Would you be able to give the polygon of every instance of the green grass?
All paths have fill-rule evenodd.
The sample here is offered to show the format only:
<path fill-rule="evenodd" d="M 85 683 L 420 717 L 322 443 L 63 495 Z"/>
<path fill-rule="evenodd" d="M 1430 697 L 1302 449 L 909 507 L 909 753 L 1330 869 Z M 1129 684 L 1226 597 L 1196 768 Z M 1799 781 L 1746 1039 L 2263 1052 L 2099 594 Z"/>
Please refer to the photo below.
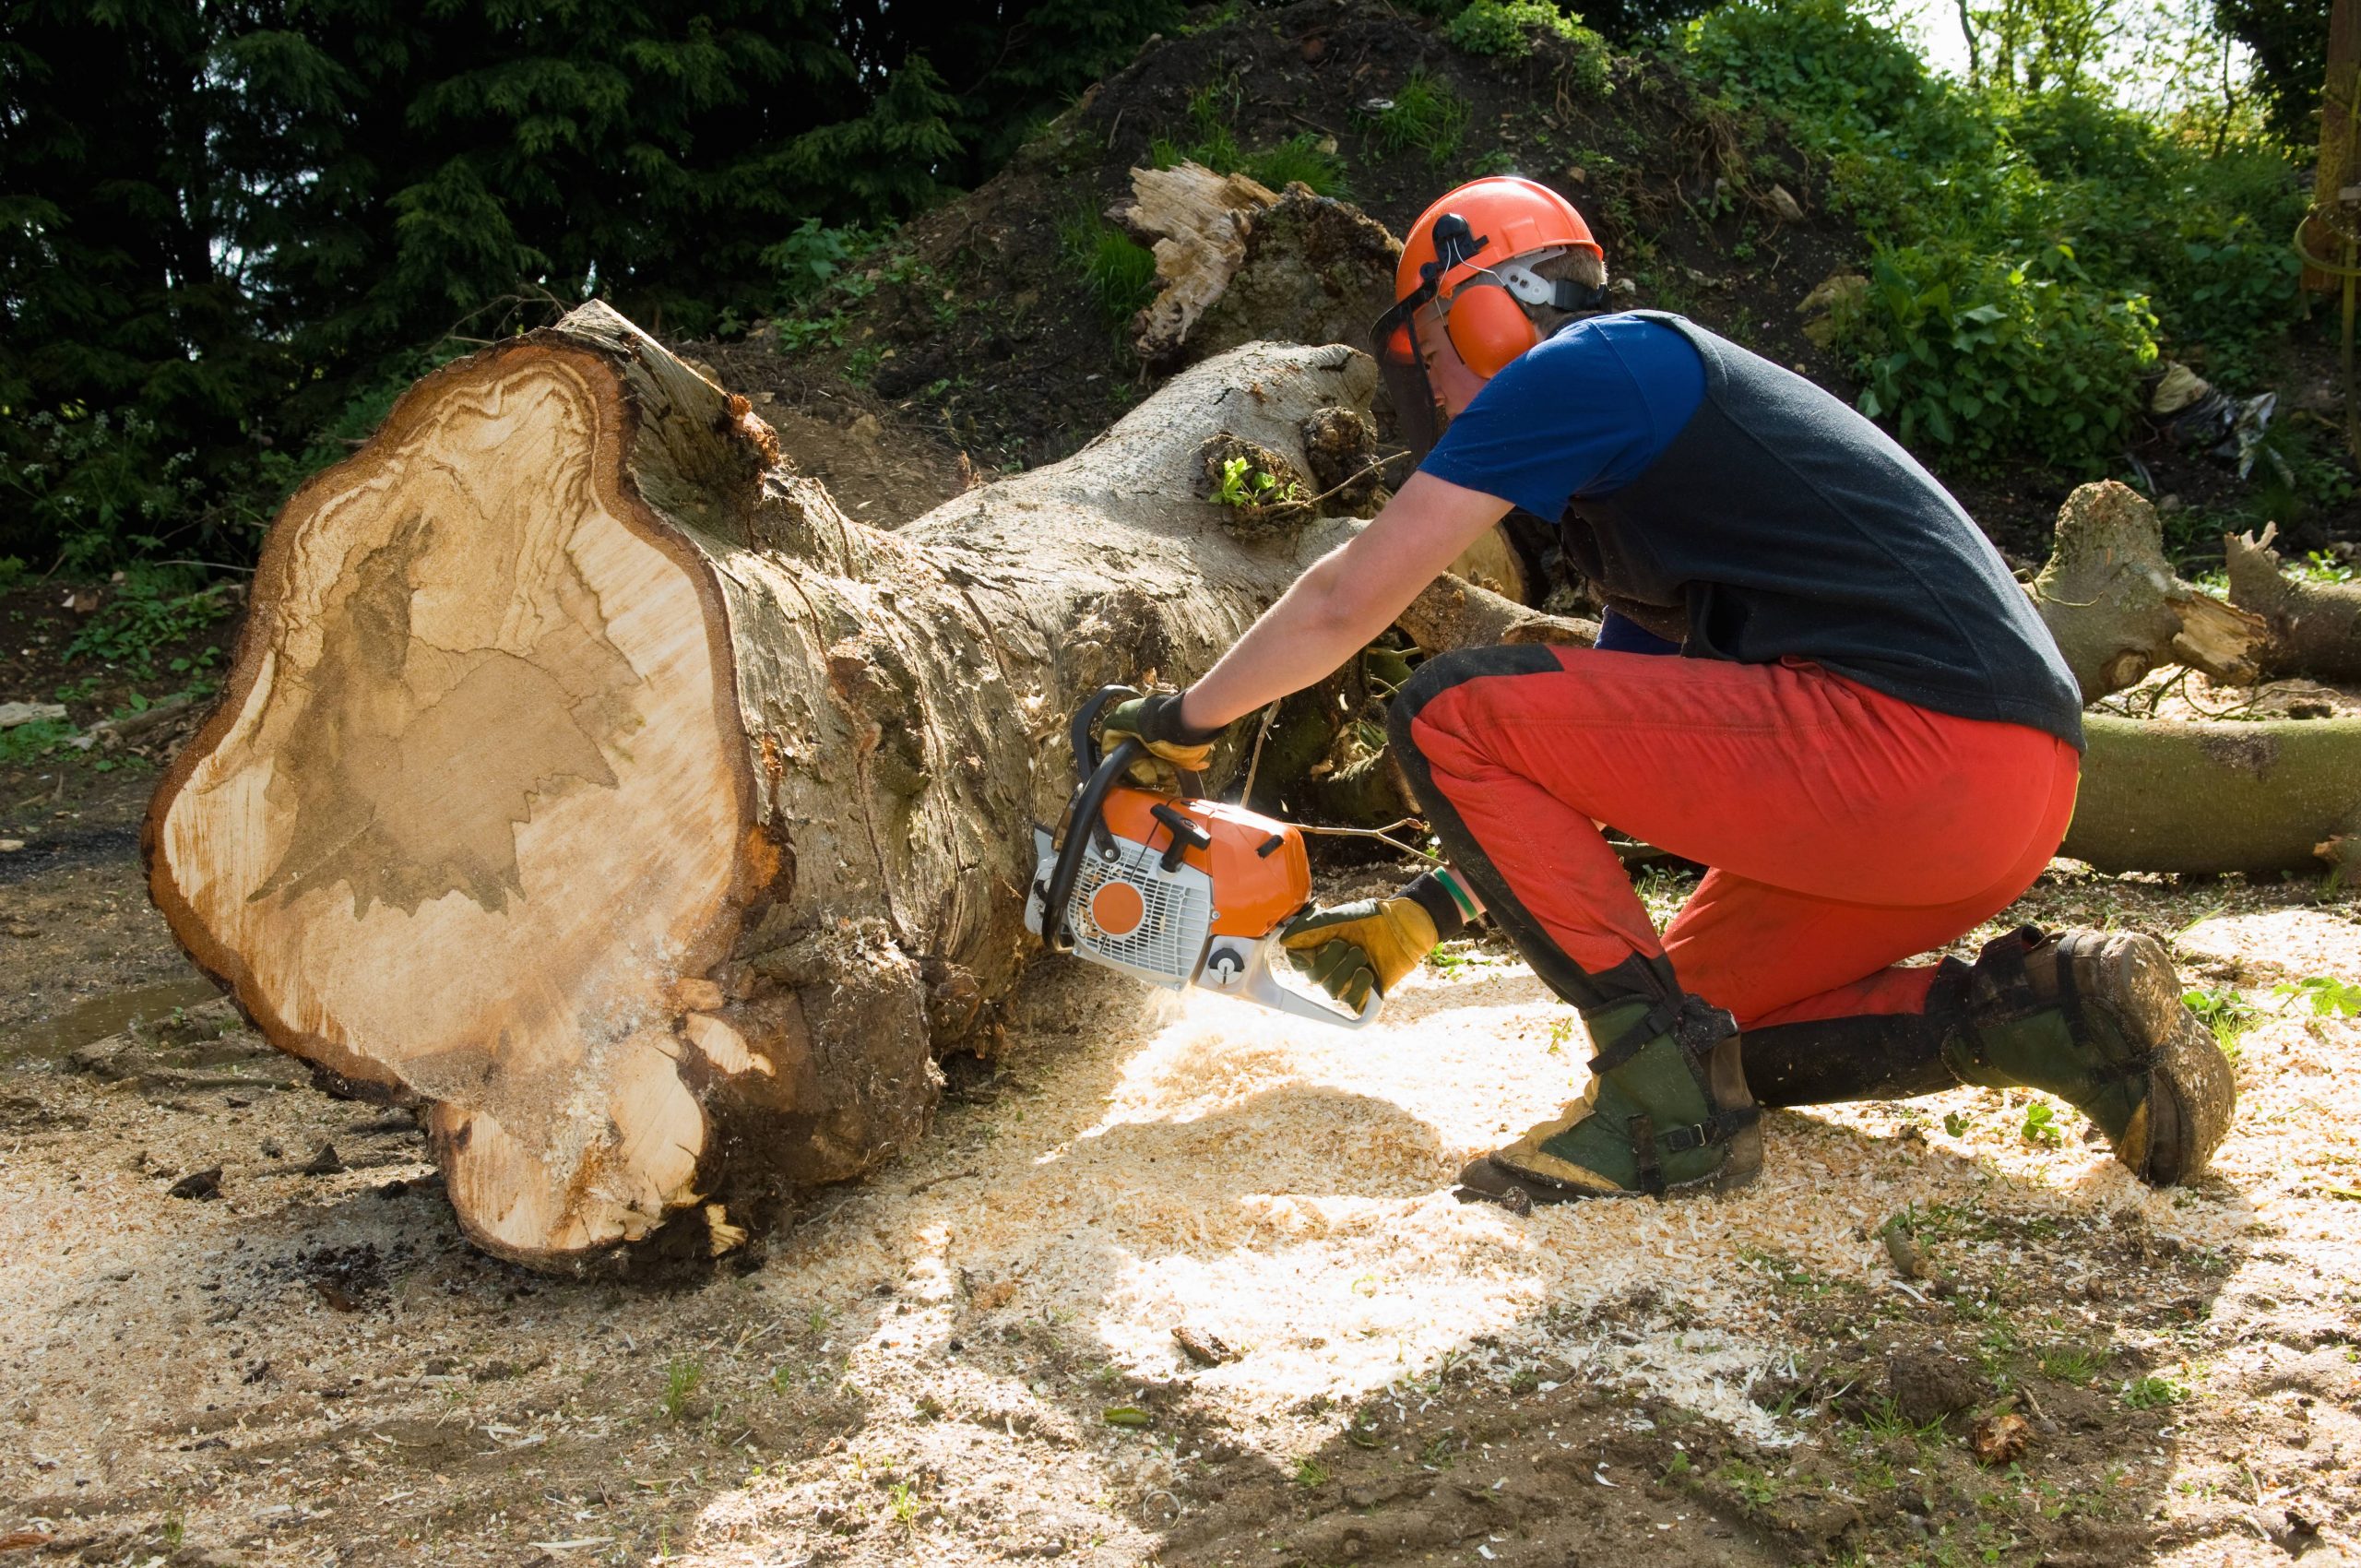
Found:
<path fill-rule="evenodd" d="M 668 1419 L 677 1422 L 684 1418 L 691 1399 L 702 1385 L 705 1378 L 705 1369 L 699 1360 L 685 1358 L 673 1360 L 667 1368 L 662 1408 Z"/>
<path fill-rule="evenodd" d="M 2044 1376 L 2054 1382 L 2077 1385 L 2086 1385 L 2094 1378 L 2106 1359 L 2104 1354 L 2081 1346 L 2059 1345 L 2043 1351 L 2038 1359 L 2039 1369 Z"/>
<path fill-rule="evenodd" d="M 1331 1477 L 1331 1472 L 1316 1459 L 1311 1456 L 1304 1456 L 1299 1460 L 1293 1477 L 1295 1484 L 1307 1489 L 1315 1489 L 1327 1483 Z"/>
<path fill-rule="evenodd" d="M 1152 167 L 1166 170 L 1189 160 L 1223 174 L 1241 172 L 1276 192 L 1291 182 L 1301 182 L 1317 195 L 1348 200 L 1351 193 L 1334 138 L 1305 131 L 1258 151 L 1245 148 L 1229 119 L 1243 100 L 1236 78 L 1230 76 L 1207 85 L 1192 95 L 1188 107 L 1188 132 L 1184 135 L 1160 135 L 1151 139 L 1148 156 Z"/>
<path fill-rule="evenodd" d="M 1063 252 L 1085 278 L 1104 321 L 1120 329 L 1153 300 L 1157 292 L 1155 254 L 1096 214 L 1082 211 L 1061 225 L 1060 237 Z"/>
<path fill-rule="evenodd" d="M 1245 158 L 1242 168 L 1248 175 L 1275 191 L 1281 191 L 1290 183 L 1301 183 L 1319 196 L 1348 200 L 1352 192 L 1343 172 L 1344 164 L 1333 140 L 1307 131 Z"/>
<path fill-rule="evenodd" d="M 1389 152 L 1419 151 L 1438 169 L 1447 163 L 1457 152 L 1470 116 L 1470 106 L 1446 84 L 1420 71 L 1414 71 L 1394 94 L 1387 107 L 1364 118 L 1374 140 Z"/>

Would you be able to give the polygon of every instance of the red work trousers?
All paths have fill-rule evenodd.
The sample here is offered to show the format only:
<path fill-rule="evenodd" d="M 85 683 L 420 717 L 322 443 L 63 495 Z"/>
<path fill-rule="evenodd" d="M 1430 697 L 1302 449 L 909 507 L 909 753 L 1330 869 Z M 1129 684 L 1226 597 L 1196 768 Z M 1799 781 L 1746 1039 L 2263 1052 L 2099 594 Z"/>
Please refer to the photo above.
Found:
<path fill-rule="evenodd" d="M 1936 968 L 1896 965 L 1955 939 L 2011 904 L 2047 865 L 2071 817 L 2080 759 L 2071 745 L 2031 728 L 1935 713 L 1798 660 L 1765 665 L 1530 645 L 1460 651 L 1429 660 L 1394 700 L 1395 747 L 1447 851 L 1545 980 L 1581 1007 L 1634 993 L 1631 977 L 1660 973 L 1667 958 L 1679 987 L 1731 1012 L 1743 1028 L 1862 1014 L 1921 1011 Z M 1598 823 L 1712 868 L 1661 941 Z"/>

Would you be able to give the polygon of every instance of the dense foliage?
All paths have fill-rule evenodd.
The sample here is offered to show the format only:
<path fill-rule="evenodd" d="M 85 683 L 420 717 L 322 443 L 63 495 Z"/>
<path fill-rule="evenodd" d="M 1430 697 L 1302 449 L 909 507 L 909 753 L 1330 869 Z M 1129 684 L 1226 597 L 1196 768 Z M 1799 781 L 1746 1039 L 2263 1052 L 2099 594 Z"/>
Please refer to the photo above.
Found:
<path fill-rule="evenodd" d="M 2111 102 L 2079 72 L 2041 72 L 2052 85 L 2027 91 L 2022 58 L 1974 86 L 1932 77 L 1904 42 L 1838 0 L 1744 0 L 1693 23 L 1686 41 L 1692 58 L 1740 102 L 1779 114 L 1808 145 L 1833 159 L 1833 189 L 1869 240 L 1866 284 L 1834 293 L 1832 331 L 1863 379 L 1862 408 L 1892 422 L 1903 438 L 1974 466 L 2021 454 L 2071 469 L 2096 469 L 2122 448 L 2142 378 L 2165 352 L 2234 386 L 2251 383 L 2301 310 L 2296 263 L 2285 241 L 2305 204 L 2285 147 L 2233 118 L 2138 113 Z"/>
<path fill-rule="evenodd" d="M 368 429 L 401 386 L 443 355 L 596 293 L 659 329 L 704 331 L 777 307 L 811 260 L 807 225 L 886 222 L 991 171 L 1033 125 L 1180 13 L 1175 0 L 1002 0 L 952 6 L 772 0 L 638 0 L 618 5 L 511 0 L 238 0 L 198 7 L 166 0 L 15 0 L 0 42 L 0 553 L 58 553 L 83 569 L 131 553 L 241 554 L 290 482 Z"/>
<path fill-rule="evenodd" d="M 725 333 L 770 315 L 788 344 L 842 334 L 853 261 L 897 220 L 992 172 L 1036 125 L 1129 57 L 1149 32 L 1219 26 L 1247 0 L 1182 13 L 1181 0 L 988 0 L 952 7 L 865 0 L 0 0 L 0 554 L 87 572 L 137 558 L 242 561 L 291 485 L 365 437 L 403 386 L 440 361 L 597 294 L 663 332 Z M 1674 37 L 1679 57 L 1833 160 L 1836 193 L 1870 240 L 1863 286 L 1836 299 L 1833 325 L 1875 410 L 1911 441 L 1975 463 L 2011 452 L 2084 468 L 2116 451 L 2137 378 L 2165 350 L 2235 383 L 2257 374 L 2296 309 L 2286 235 L 2300 203 L 2284 149 L 2229 110 L 2204 123 L 2130 113 L 2089 83 L 2090 19 L 2122 0 L 1992 0 L 1975 8 L 1987 58 L 1972 86 L 1932 79 L 1909 47 L 1838 0 L 1608 0 L 1571 12 L 1547 0 L 1408 0 L 1458 49 L 1513 70 L 1546 33 L 1569 42 L 1605 90 L 1609 38 Z M 1249 83 L 1233 75 L 1197 92 L 1184 126 L 1154 150 L 1349 196 L 1333 139 L 1309 130 L 1248 146 L 1232 127 Z M 1363 113 L 1382 145 L 1449 163 L 1480 108 L 1422 71 Z M 2308 66 L 2312 0 L 2215 0 L 2223 21 L 2261 51 L 2265 91 Z M 1126 318 L 1151 285 L 1148 255 L 1086 211 L 1062 227 L 1110 320 Z"/>

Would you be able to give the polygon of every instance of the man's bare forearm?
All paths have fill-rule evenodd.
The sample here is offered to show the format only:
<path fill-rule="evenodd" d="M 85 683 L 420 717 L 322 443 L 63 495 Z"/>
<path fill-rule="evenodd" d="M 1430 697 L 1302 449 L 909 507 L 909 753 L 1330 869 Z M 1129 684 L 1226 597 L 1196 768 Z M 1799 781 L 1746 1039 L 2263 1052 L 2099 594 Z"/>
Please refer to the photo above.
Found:
<path fill-rule="evenodd" d="M 1509 509 L 1507 502 L 1418 473 L 1359 535 L 1315 563 L 1187 693 L 1180 716 L 1192 729 L 1215 729 L 1326 677 L 1386 629 L 1418 594 Z"/>

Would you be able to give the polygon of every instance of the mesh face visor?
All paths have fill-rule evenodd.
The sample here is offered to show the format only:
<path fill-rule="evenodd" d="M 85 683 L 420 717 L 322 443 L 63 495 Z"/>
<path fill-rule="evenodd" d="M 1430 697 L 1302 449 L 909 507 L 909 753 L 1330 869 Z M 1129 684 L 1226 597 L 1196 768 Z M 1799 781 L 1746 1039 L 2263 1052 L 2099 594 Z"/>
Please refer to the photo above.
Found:
<path fill-rule="evenodd" d="M 1395 413 L 1399 436 L 1411 452 L 1414 465 L 1422 461 L 1433 446 L 1441 432 L 1437 406 L 1418 340 L 1414 319 L 1416 313 L 1434 297 L 1431 284 L 1390 308 L 1371 328 L 1370 349 L 1380 369 L 1382 381 Z"/>

